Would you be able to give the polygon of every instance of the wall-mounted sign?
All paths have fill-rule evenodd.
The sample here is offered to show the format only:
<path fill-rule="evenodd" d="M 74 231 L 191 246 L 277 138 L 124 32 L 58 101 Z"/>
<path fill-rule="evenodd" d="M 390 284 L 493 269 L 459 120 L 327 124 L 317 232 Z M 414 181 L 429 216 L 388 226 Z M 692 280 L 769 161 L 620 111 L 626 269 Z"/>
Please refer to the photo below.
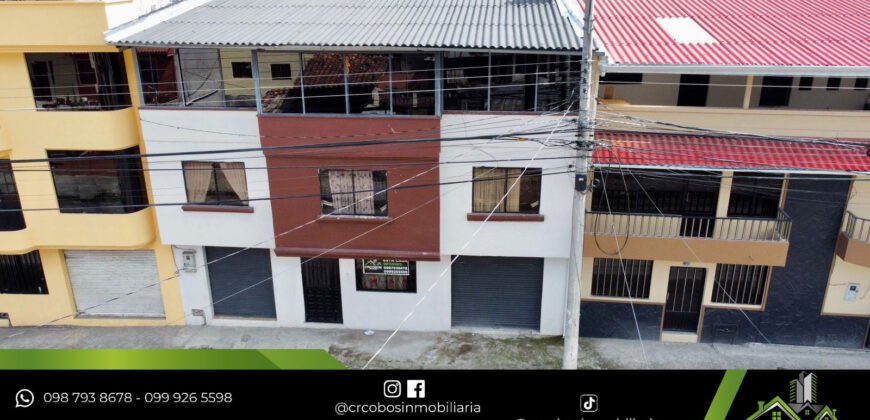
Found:
<path fill-rule="evenodd" d="M 370 274 L 397 275 L 407 276 L 410 275 L 410 265 L 409 261 L 405 260 L 379 259 L 365 259 L 363 262 L 363 274 Z"/>

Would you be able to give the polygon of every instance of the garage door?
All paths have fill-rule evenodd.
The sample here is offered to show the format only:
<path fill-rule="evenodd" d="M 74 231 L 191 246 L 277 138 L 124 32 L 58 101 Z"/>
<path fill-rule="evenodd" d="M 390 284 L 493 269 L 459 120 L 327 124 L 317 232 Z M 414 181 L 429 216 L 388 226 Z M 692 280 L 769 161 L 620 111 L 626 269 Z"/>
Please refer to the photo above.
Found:
<path fill-rule="evenodd" d="M 542 292 L 543 259 L 526 258 L 466 257 L 459 257 L 452 266 L 452 326 L 497 327 L 519 328 L 539 330 Z"/>
<path fill-rule="evenodd" d="M 154 251 L 94 251 L 66 250 L 65 254 L 66 264 L 77 309 L 81 314 L 99 316 L 160 317 L 165 316 L 160 289 L 160 281 Z"/>
<path fill-rule="evenodd" d="M 206 247 L 206 261 L 216 261 L 209 263 L 208 270 L 213 306 L 214 316 L 268 318 L 276 318 L 275 301 L 272 278 L 270 251 L 261 249 L 248 249 L 243 251 L 238 248 Z M 242 252 L 234 255 L 229 255 L 238 252 Z"/>

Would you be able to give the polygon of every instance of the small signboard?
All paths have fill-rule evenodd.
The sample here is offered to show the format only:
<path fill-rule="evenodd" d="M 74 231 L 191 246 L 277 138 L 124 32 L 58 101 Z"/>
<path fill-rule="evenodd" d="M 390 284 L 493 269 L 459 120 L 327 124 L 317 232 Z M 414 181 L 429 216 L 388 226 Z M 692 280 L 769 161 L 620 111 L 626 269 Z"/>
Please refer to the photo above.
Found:
<path fill-rule="evenodd" d="M 405 260 L 379 259 L 365 259 L 363 265 L 363 274 L 370 274 L 397 275 L 407 276 L 410 275 L 410 266 L 409 261 Z"/>

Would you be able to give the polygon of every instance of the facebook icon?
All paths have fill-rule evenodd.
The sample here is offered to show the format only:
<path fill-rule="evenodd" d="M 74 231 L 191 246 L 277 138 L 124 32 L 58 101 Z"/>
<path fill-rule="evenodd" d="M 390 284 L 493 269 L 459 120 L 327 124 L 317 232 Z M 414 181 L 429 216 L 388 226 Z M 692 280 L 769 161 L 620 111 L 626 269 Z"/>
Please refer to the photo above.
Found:
<path fill-rule="evenodd" d="M 407 398 L 425 398 L 425 380 L 407 380 Z"/>

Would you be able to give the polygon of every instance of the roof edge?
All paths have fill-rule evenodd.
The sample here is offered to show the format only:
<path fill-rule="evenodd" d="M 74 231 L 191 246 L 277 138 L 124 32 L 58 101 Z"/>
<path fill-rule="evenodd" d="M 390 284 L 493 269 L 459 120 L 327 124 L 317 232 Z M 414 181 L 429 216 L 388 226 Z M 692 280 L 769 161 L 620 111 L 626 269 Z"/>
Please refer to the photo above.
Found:
<path fill-rule="evenodd" d="M 602 69 L 603 73 L 654 73 L 671 74 L 675 73 L 684 74 L 731 75 L 740 75 L 753 76 L 762 75 L 785 76 L 819 76 L 824 77 L 828 76 L 845 77 L 870 77 L 870 67 L 826 66 L 788 66 L 766 65 L 654 65 L 616 64 L 603 64 Z"/>
<path fill-rule="evenodd" d="M 106 42 L 118 46 L 124 46 L 119 42 L 123 39 L 132 35 L 150 28 L 169 19 L 171 19 L 210 2 L 213 0 L 184 0 L 182 2 L 168 6 L 141 17 L 137 19 L 107 31 L 104 34 Z"/>

